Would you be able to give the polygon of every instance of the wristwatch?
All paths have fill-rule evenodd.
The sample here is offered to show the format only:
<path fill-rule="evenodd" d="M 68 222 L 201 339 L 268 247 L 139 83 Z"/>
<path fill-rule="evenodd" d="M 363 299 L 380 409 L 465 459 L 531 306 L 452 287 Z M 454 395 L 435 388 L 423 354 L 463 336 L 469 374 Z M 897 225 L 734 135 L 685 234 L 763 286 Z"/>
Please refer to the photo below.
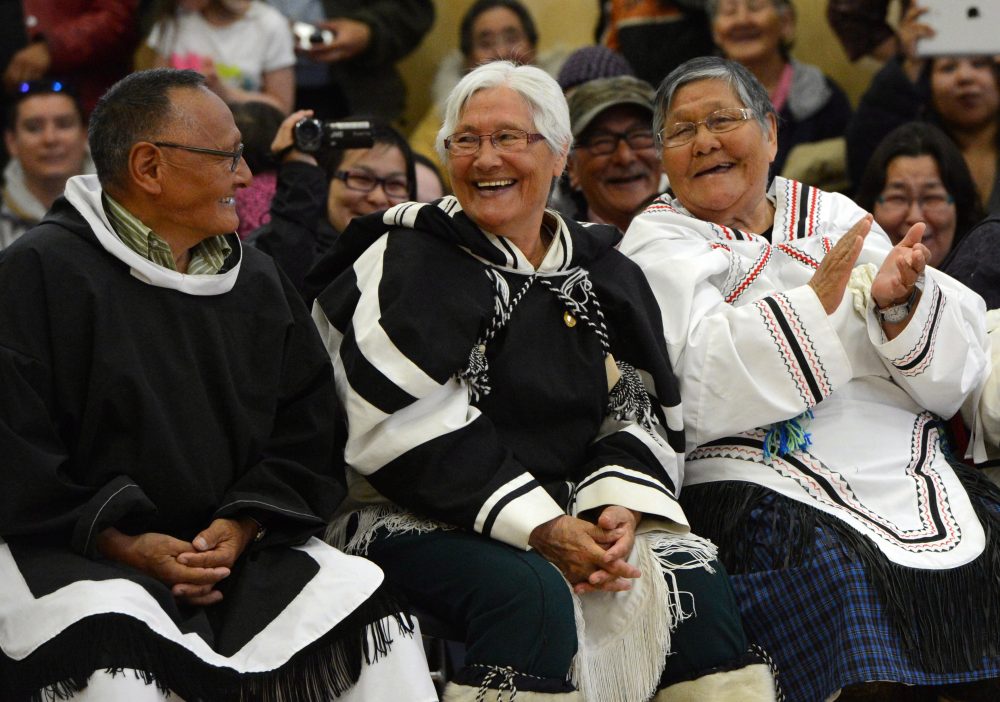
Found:
<path fill-rule="evenodd" d="M 910 295 L 904 302 L 884 308 L 880 308 L 876 306 L 876 311 L 883 322 L 894 323 L 898 323 L 904 321 L 910 314 L 917 292 L 917 286 L 914 285 Z"/>

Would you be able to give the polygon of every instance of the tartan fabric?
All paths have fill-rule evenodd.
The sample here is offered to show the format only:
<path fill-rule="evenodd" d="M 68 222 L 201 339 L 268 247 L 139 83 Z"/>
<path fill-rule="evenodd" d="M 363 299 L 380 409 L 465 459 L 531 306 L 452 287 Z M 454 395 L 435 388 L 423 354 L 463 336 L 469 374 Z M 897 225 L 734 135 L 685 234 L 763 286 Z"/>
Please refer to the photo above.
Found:
<path fill-rule="evenodd" d="M 789 702 L 816 702 L 824 700 L 838 689 L 851 684 L 877 680 L 901 682 L 914 685 L 944 685 L 1000 677 L 1000 659 L 984 659 L 980 670 L 949 673 L 931 673 L 923 669 L 906 654 L 898 634 L 887 617 L 861 563 L 849 556 L 834 533 L 816 534 L 823 542 L 815 557 L 805 566 L 778 570 L 756 570 L 730 578 L 740 607 L 747 636 L 771 654 L 778 668 L 778 680 Z M 751 512 L 751 521 L 759 524 L 770 517 L 770 498 Z M 754 562 L 769 562 L 772 556 L 759 551 L 754 554 Z"/>

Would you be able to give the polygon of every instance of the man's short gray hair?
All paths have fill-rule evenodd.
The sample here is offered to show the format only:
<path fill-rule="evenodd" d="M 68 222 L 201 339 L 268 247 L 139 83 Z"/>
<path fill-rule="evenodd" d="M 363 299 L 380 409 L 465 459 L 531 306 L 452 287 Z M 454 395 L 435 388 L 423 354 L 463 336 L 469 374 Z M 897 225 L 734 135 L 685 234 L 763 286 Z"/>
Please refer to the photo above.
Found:
<path fill-rule="evenodd" d="M 157 68 L 133 73 L 115 83 L 101 98 L 90 117 L 88 133 L 91 153 L 102 186 L 123 188 L 127 182 L 128 159 L 133 145 L 141 141 L 152 141 L 159 137 L 164 127 L 175 114 L 168 92 L 174 89 L 196 89 L 205 85 L 205 77 L 195 71 L 166 68 Z"/>
<path fill-rule="evenodd" d="M 549 148 L 558 155 L 566 155 L 572 140 L 567 103 L 556 80 L 541 69 L 528 65 L 517 65 L 508 61 L 495 61 L 480 66 L 468 73 L 449 94 L 445 104 L 444 122 L 437 136 L 436 149 L 443 161 L 449 157 L 444 145 L 444 139 L 453 134 L 465 107 L 474 94 L 482 90 L 499 87 L 508 87 L 523 97 L 527 103 L 536 131 L 543 135 Z"/>
<path fill-rule="evenodd" d="M 690 59 L 673 70 L 662 82 L 658 88 L 654 104 L 653 127 L 655 133 L 659 134 L 664 126 L 666 115 L 670 110 L 672 101 L 678 89 L 687 84 L 702 80 L 720 80 L 728 84 L 746 108 L 750 108 L 761 127 L 766 132 L 770 126 L 767 115 L 777 115 L 767 91 L 757 78 L 747 69 L 739 63 L 719 57 L 708 56 Z"/>

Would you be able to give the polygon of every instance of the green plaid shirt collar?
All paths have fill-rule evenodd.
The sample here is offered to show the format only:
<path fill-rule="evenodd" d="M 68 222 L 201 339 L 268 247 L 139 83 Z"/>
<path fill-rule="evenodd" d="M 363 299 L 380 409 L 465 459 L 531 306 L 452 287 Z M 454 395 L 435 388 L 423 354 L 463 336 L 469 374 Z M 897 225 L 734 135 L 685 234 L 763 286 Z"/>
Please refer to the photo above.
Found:
<path fill-rule="evenodd" d="M 105 209 L 112 227 L 119 238 L 130 248 L 141 256 L 160 266 L 176 271 L 173 255 L 167 242 L 160 237 L 127 210 L 105 193 L 104 197 Z M 187 273 L 191 275 L 202 274 L 213 275 L 218 273 L 233 250 L 223 235 L 210 237 L 200 242 L 191 249 Z"/>

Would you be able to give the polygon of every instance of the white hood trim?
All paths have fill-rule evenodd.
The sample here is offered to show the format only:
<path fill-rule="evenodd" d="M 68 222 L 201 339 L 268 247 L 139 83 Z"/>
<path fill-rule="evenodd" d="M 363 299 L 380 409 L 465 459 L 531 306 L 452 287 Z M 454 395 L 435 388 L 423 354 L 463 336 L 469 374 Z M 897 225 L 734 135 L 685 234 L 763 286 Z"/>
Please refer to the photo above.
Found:
<path fill-rule="evenodd" d="M 189 295 L 204 296 L 224 294 L 232 289 L 238 277 L 242 260 L 242 246 L 239 251 L 240 259 L 230 271 L 217 274 L 183 274 L 153 263 L 132 250 L 115 234 L 104 210 L 101 198 L 102 190 L 96 175 L 73 176 L 67 181 L 65 196 L 70 203 L 88 223 L 100 243 L 107 252 L 129 266 L 132 276 L 146 284 L 176 290 Z"/>

